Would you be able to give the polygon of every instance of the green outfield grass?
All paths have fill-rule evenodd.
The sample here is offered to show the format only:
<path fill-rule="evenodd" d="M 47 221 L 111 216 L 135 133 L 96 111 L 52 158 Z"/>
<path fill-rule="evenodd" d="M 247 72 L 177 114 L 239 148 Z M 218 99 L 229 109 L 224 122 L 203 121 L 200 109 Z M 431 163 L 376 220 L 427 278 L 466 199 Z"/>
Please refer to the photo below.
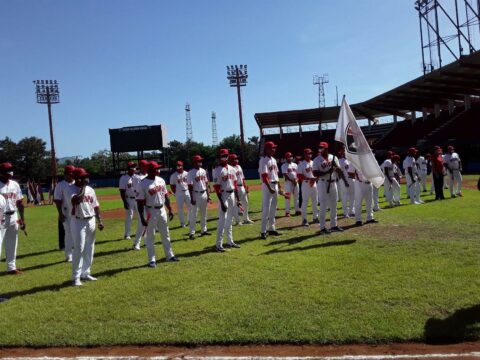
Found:
<path fill-rule="evenodd" d="M 374 214 L 381 223 L 355 228 L 351 219 L 339 221 L 348 230 L 327 236 L 317 236 L 318 227 L 300 228 L 300 217 L 280 218 L 277 223 L 282 236 L 259 241 L 260 192 L 251 193 L 251 217 L 257 224 L 234 227 L 234 238 L 243 247 L 220 255 L 213 251 L 217 223 L 214 210 L 210 212 L 208 226 L 213 235 L 189 241 L 186 230 L 179 228 L 177 218 L 170 224 L 173 248 L 181 263 L 167 263 L 160 261 L 156 269 L 146 268 L 146 250 L 130 251 L 131 242 L 123 239 L 123 220 L 106 220 L 106 230 L 97 233 L 96 251 L 92 272 L 99 280 L 79 288 L 70 287 L 71 266 L 64 262 L 63 253 L 57 250 L 57 225 L 54 206 L 27 208 L 26 215 L 29 236 L 20 235 L 17 264 L 26 271 L 23 276 L 6 276 L 4 262 L 0 263 L 0 297 L 10 298 L 0 304 L 0 346 L 42 346 L 142 344 L 283 343 L 328 343 L 418 341 L 454 333 L 467 338 L 478 336 L 480 296 L 480 191 L 466 189 L 462 198 L 431 202 L 432 196 L 422 196 L 427 205 L 406 205 Z M 121 208 L 120 200 L 106 200 L 101 203 L 103 210 Z M 116 189 L 98 189 L 98 195 L 118 194 Z M 157 245 L 157 258 L 163 260 L 163 248 Z"/>

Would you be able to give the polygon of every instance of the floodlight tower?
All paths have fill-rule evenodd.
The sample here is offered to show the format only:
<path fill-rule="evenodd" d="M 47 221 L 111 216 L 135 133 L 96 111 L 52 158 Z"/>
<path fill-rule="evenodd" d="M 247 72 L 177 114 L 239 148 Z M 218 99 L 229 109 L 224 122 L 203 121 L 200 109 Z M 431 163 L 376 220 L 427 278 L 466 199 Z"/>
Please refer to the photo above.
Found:
<path fill-rule="evenodd" d="M 191 120 L 190 111 L 190 105 L 187 101 L 185 108 L 186 116 L 186 141 L 188 142 L 193 140 L 193 133 Z"/>
<path fill-rule="evenodd" d="M 32 82 L 35 84 L 36 91 L 36 95 L 37 103 L 42 104 L 47 104 L 49 121 L 50 138 L 51 146 L 51 161 L 52 183 L 56 184 L 57 169 L 55 147 L 54 143 L 53 122 L 52 116 L 51 105 L 59 103 L 59 89 L 57 80 L 36 80 Z"/>
<path fill-rule="evenodd" d="M 323 76 L 314 75 L 313 78 L 313 85 L 317 85 L 318 87 L 318 106 L 319 108 L 323 108 L 326 106 L 325 101 L 325 95 L 324 84 L 328 83 L 329 82 L 328 78 L 328 74 L 324 74 Z"/>
<path fill-rule="evenodd" d="M 240 87 L 246 86 L 247 82 L 248 74 L 247 69 L 247 65 L 231 65 L 227 67 L 227 78 L 229 82 L 230 87 L 236 87 L 237 89 L 238 106 L 239 110 L 240 128 L 241 154 L 241 160 L 245 162 L 245 147 L 244 136 L 243 123 L 242 108 Z"/>
<path fill-rule="evenodd" d="M 212 118 L 212 145 L 214 146 L 218 146 L 217 125 L 216 127 L 216 113 L 212 111 L 211 120 Z"/>

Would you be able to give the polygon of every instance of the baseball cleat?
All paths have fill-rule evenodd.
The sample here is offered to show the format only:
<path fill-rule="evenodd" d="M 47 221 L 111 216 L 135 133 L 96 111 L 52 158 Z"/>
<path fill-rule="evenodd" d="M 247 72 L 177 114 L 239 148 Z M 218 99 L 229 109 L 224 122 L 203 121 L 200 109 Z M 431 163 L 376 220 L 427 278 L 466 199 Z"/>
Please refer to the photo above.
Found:
<path fill-rule="evenodd" d="M 72 256 L 70 255 L 66 257 L 66 262 L 71 263 L 72 261 Z"/>
<path fill-rule="evenodd" d="M 189 237 L 190 240 L 194 240 L 194 234 L 190 234 Z"/>
<path fill-rule="evenodd" d="M 302 221 L 302 226 L 307 227 L 309 227 L 309 224 L 307 220 L 306 219 Z"/>
<path fill-rule="evenodd" d="M 290 213 L 285 213 L 285 217 L 290 217 Z"/>
<path fill-rule="evenodd" d="M 302 214 L 301 211 L 296 211 L 295 214 L 297 216 Z"/>
<path fill-rule="evenodd" d="M 75 279 L 72 281 L 72 285 L 75 286 L 82 286 L 83 284 L 80 279 Z"/>
<path fill-rule="evenodd" d="M 215 252 L 220 252 L 222 253 L 226 251 L 225 248 L 217 246 L 216 246 L 215 250 L 217 251 Z"/>
<path fill-rule="evenodd" d="M 261 233 L 261 239 L 263 239 L 263 240 L 267 239 L 267 234 L 265 233 Z"/>
<path fill-rule="evenodd" d="M 79 279 L 86 281 L 97 281 L 97 278 L 94 277 L 90 275 L 87 275 L 83 276 Z"/>
<path fill-rule="evenodd" d="M 252 224 L 255 222 L 250 219 L 246 219 L 248 220 L 244 220 L 243 223 L 246 224 Z"/>
<path fill-rule="evenodd" d="M 175 256 L 171 257 L 171 258 L 166 261 L 168 262 L 177 262 L 181 261 L 176 257 Z"/>
<path fill-rule="evenodd" d="M 22 275 L 23 273 L 24 272 L 18 269 L 14 269 L 7 272 L 10 275 Z"/>
<path fill-rule="evenodd" d="M 132 247 L 132 251 L 133 250 L 137 251 L 140 250 L 140 245 L 136 244 L 135 243 Z"/>
<path fill-rule="evenodd" d="M 362 221 L 356 221 L 355 226 L 362 226 L 362 224 L 363 226 Z"/>
<path fill-rule="evenodd" d="M 369 219 L 371 220 L 368 220 L 364 223 L 367 224 L 374 223 L 378 223 L 378 221 L 374 219 Z"/>
<path fill-rule="evenodd" d="M 146 265 L 151 268 L 156 268 L 156 263 L 155 261 L 151 261 Z"/>
<path fill-rule="evenodd" d="M 318 218 L 314 218 L 312 222 L 314 224 L 318 224 L 319 223 L 319 219 Z"/>
<path fill-rule="evenodd" d="M 274 236 L 279 236 L 281 235 L 278 231 L 274 230 L 270 230 L 269 232 L 268 230 L 268 234 Z"/>
<path fill-rule="evenodd" d="M 233 242 L 234 243 L 228 244 L 226 244 L 226 247 L 229 248 L 238 248 L 242 247 L 238 244 Z"/>
<path fill-rule="evenodd" d="M 330 232 L 343 232 L 344 230 L 344 229 L 338 226 L 336 226 L 331 228 L 330 227 Z"/>
<path fill-rule="evenodd" d="M 131 240 L 131 237 L 127 235 L 125 235 L 124 238 L 126 240 Z"/>
<path fill-rule="evenodd" d="M 212 234 L 207 231 L 203 232 L 201 232 L 200 236 L 204 237 L 203 236 L 211 235 Z"/>
<path fill-rule="evenodd" d="M 325 228 L 321 228 L 323 229 L 320 229 L 319 234 L 322 235 L 327 235 L 331 233 L 331 231 Z"/>

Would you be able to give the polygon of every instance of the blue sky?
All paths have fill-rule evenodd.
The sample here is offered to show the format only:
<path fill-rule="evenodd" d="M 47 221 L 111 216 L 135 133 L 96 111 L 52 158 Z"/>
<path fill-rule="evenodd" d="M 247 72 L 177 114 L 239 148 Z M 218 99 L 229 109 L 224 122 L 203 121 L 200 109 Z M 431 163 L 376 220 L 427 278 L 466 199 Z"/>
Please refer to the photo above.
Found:
<path fill-rule="evenodd" d="M 211 111 L 216 111 L 219 139 L 239 132 L 237 103 L 235 90 L 227 85 L 226 64 L 249 64 L 249 84 L 242 90 L 246 136 L 259 135 L 253 114 L 259 112 L 317 107 L 317 90 L 312 84 L 312 74 L 329 73 L 330 82 L 326 87 L 326 105 L 334 105 L 336 84 L 351 104 L 365 100 L 421 75 L 420 43 L 418 29 L 418 16 L 411 0 L 250 0 L 240 1 L 218 0 L 189 1 L 111 0 L 2 0 L 0 4 L 0 137 L 8 136 L 17 141 L 26 136 L 39 136 L 49 143 L 47 110 L 45 105 L 36 105 L 32 79 L 57 79 L 60 83 L 61 103 L 53 107 L 56 147 L 58 157 L 77 155 L 87 156 L 101 149 L 109 148 L 108 128 L 147 124 L 166 124 L 169 140 L 185 140 L 185 102 L 190 102 L 194 140 L 211 144 Z"/>

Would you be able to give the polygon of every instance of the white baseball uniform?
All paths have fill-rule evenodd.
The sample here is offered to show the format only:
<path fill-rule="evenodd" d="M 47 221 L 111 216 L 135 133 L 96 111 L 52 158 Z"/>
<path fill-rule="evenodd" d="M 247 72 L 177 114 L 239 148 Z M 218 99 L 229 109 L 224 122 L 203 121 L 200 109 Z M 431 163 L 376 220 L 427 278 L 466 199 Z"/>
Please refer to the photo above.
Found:
<path fill-rule="evenodd" d="M 320 204 L 320 213 L 319 220 L 321 229 L 325 228 L 327 207 L 330 209 L 330 224 L 332 228 L 337 226 L 337 200 L 338 196 L 337 183 L 337 175 L 334 169 L 332 174 L 328 173 L 319 177 L 318 184 L 318 196 Z M 313 162 L 313 171 L 331 172 L 332 166 L 340 167 L 339 166 L 338 158 L 331 154 L 326 157 L 320 155 L 315 158 Z M 328 185 L 330 185 L 329 191 L 327 194 Z"/>
<path fill-rule="evenodd" d="M 71 201 L 71 193 L 70 188 L 74 185 L 74 181 L 70 182 L 70 183 L 65 180 L 63 180 L 57 184 L 54 190 L 54 201 L 61 201 L 61 205 L 62 213 L 65 218 L 63 225 L 65 233 L 65 241 L 64 254 L 67 259 L 71 259 L 73 255 L 73 240 L 71 230 L 71 212 L 72 208 Z"/>
<path fill-rule="evenodd" d="M 207 224 L 208 186 L 208 179 L 206 171 L 202 168 L 197 169 L 193 168 L 188 173 L 187 180 L 187 184 L 193 186 L 192 194 L 195 205 L 190 206 L 190 214 L 189 218 L 190 226 L 190 235 L 196 234 L 195 233 L 197 214 L 199 210 L 200 214 L 201 231 L 202 233 L 207 231 Z"/>
<path fill-rule="evenodd" d="M 374 220 L 373 213 L 372 203 L 373 199 L 373 187 L 370 181 L 366 179 L 360 170 L 355 168 L 351 163 L 351 167 L 355 170 L 355 175 L 356 179 L 355 184 L 355 217 L 357 222 L 362 222 L 362 202 L 365 201 L 366 215 L 366 220 Z"/>
<path fill-rule="evenodd" d="M 353 171 L 351 168 L 350 162 L 345 158 L 339 158 L 339 162 L 340 168 L 343 173 L 344 177 L 349 185 L 348 188 L 345 184 L 343 180 L 339 180 L 339 188 L 341 195 L 342 204 L 343 212 L 344 216 L 354 215 L 355 211 L 354 204 L 355 197 L 355 193 L 354 184 L 355 180 L 349 177 L 348 173 L 352 173 Z"/>
<path fill-rule="evenodd" d="M 282 173 L 285 179 L 285 213 L 288 214 L 290 213 L 290 201 L 292 197 L 293 199 L 295 212 L 299 212 L 299 189 L 297 172 L 298 170 L 298 165 L 292 161 L 291 163 L 285 162 L 281 168 Z M 290 196 L 286 195 L 290 193 Z"/>
<path fill-rule="evenodd" d="M 90 186 L 86 186 L 83 201 L 76 205 L 72 205 L 71 230 L 74 247 L 73 251 L 72 268 L 72 280 L 77 280 L 90 274 L 94 253 L 95 235 L 96 227 L 95 210 L 99 205 L 95 192 Z M 74 184 L 69 188 L 70 192 L 70 200 L 81 191 L 81 188 Z"/>
<path fill-rule="evenodd" d="M 142 235 L 145 231 L 145 227 L 142 225 L 140 215 L 138 211 L 138 204 L 136 205 L 137 211 L 136 210 L 137 218 L 137 228 L 135 238 L 133 242 L 134 247 L 139 250 L 141 241 Z M 140 185 L 142 181 L 147 175 L 146 174 L 138 173 L 140 174 L 135 174 L 132 179 L 133 187 L 135 191 L 136 201 L 140 190 Z M 146 212 L 144 210 L 144 216 L 146 216 Z"/>
<path fill-rule="evenodd" d="M 7 267 L 7 271 L 11 271 L 16 269 L 16 253 L 18 241 L 18 233 L 19 225 L 17 222 L 18 218 L 17 213 L 17 201 L 21 201 L 23 197 L 19 184 L 15 181 L 10 179 L 7 183 L 0 182 L 0 195 L 2 195 L 5 200 L 4 215 L 0 238 L 0 254 L 1 256 L 2 243 L 2 239 L 5 244 L 5 251 Z"/>
<path fill-rule="evenodd" d="M 175 185 L 175 195 L 177 206 L 177 208 L 180 224 L 182 227 L 186 224 L 185 220 L 184 209 L 184 204 L 187 209 L 187 223 L 189 220 L 189 216 L 191 204 L 191 200 L 187 182 L 188 173 L 183 170 L 180 172 L 176 171 L 170 175 L 170 185 Z"/>
<path fill-rule="evenodd" d="M 387 200 L 390 206 L 400 203 L 400 185 L 394 175 L 394 165 L 391 159 L 388 158 L 382 163 L 381 168 L 384 173 L 387 172 L 388 176 L 385 176 L 384 189 L 384 193 Z M 389 178 L 392 180 L 390 182 Z"/>
<path fill-rule="evenodd" d="M 454 152 L 451 154 L 448 153 L 444 155 L 444 161 L 446 165 L 448 165 L 449 170 L 447 170 L 448 180 L 448 185 L 450 192 L 451 196 L 457 195 L 461 194 L 462 178 L 460 167 L 460 163 L 461 161 L 457 153 Z"/>
<path fill-rule="evenodd" d="M 125 191 L 125 199 L 129 209 L 125 209 L 125 224 L 124 235 L 125 237 L 130 236 L 131 231 L 131 227 L 132 221 L 134 214 L 138 212 L 137 207 L 135 186 L 138 185 L 134 181 L 136 176 L 135 174 L 131 176 L 127 174 L 122 175 L 119 181 L 119 189 Z"/>
<path fill-rule="evenodd" d="M 229 244 L 233 244 L 232 226 L 233 215 L 236 208 L 236 201 L 234 192 L 236 187 L 237 176 L 235 168 L 229 165 L 225 165 L 217 174 L 215 185 L 220 188 L 219 189 L 221 193 L 221 200 L 227 208 L 226 212 L 223 211 L 219 200 L 218 205 L 218 217 L 219 217 L 217 230 L 216 243 L 216 248 L 221 248 L 223 245 L 223 234 L 226 233 L 227 243 Z"/>
<path fill-rule="evenodd" d="M 245 178 L 242 167 L 239 164 L 233 167 L 236 172 L 236 181 L 239 200 L 243 208 L 243 221 L 246 222 L 250 221 L 248 213 L 248 208 L 249 204 L 248 195 L 244 186 L 244 182 Z M 235 209 L 233 214 L 235 219 L 239 224 L 241 220 L 241 210 L 237 206 L 235 201 Z"/>
<path fill-rule="evenodd" d="M 420 184 L 419 179 L 417 174 L 417 170 L 415 158 L 412 156 L 407 156 L 403 163 L 405 174 L 407 186 L 407 193 L 410 197 L 410 201 L 412 204 L 416 204 L 420 203 Z M 413 176 L 413 181 L 408 170 L 411 167 Z"/>
<path fill-rule="evenodd" d="M 164 180 L 157 175 L 154 179 L 144 178 L 140 184 L 139 193 L 137 197 L 137 201 L 141 201 L 145 203 L 146 212 L 148 225 L 146 231 L 145 242 L 147 249 L 148 262 L 155 262 L 156 258 L 154 242 L 155 232 L 157 228 L 160 234 L 166 259 L 168 260 L 175 256 L 171 247 L 167 216 L 164 204 L 165 204 L 165 197 L 168 191 Z"/>
<path fill-rule="evenodd" d="M 279 180 L 277 163 L 275 158 L 267 156 L 260 157 L 259 166 L 259 172 L 262 178 L 262 216 L 261 233 L 267 233 L 267 227 L 269 231 L 275 231 L 275 217 L 277 205 L 278 189 L 278 184 Z M 268 182 L 275 193 L 270 193 L 269 189 L 264 181 Z"/>
<path fill-rule="evenodd" d="M 310 200 L 312 205 L 313 220 L 318 219 L 318 209 L 317 205 L 318 201 L 318 197 L 317 182 L 315 177 L 313 174 L 313 162 L 311 159 L 310 161 L 302 160 L 297 167 L 298 175 L 302 175 L 302 185 L 301 189 L 302 193 L 302 204 L 301 208 L 302 216 L 302 221 L 305 222 L 307 221 L 307 208 Z"/>
<path fill-rule="evenodd" d="M 423 191 L 427 191 L 427 184 L 426 186 L 427 178 L 427 174 L 428 170 L 427 165 L 427 161 L 423 156 L 419 156 L 417 160 L 416 160 L 422 189 Z"/>

